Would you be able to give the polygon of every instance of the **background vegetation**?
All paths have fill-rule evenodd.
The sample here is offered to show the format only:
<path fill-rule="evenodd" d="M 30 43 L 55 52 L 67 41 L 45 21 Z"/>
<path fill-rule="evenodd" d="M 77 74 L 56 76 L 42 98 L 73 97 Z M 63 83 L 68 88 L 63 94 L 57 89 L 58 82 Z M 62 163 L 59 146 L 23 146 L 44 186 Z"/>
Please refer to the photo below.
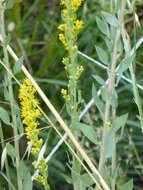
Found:
<path fill-rule="evenodd" d="M 117 45 L 116 58 L 117 67 L 119 67 L 119 75 L 116 75 L 116 82 L 120 80 L 116 88 L 116 93 L 114 101 L 116 113 L 118 120 L 116 124 L 117 127 L 115 141 L 113 136 L 109 137 L 107 148 L 108 153 L 107 157 L 105 170 L 100 172 L 105 174 L 104 178 L 113 190 L 117 189 L 121 190 L 128 189 L 142 190 L 143 186 L 143 149 L 143 138 L 140 120 L 142 116 L 138 111 L 139 106 L 142 110 L 143 82 L 142 72 L 143 66 L 143 62 L 142 54 L 143 48 L 142 44 L 136 51 L 136 45 L 143 35 L 143 4 L 142 0 L 135 0 L 131 1 L 127 0 L 126 8 L 124 10 L 124 20 L 121 24 L 127 32 L 126 39 L 130 38 L 131 48 L 125 48 L 126 43 L 122 33 Z M 70 125 L 70 117 L 67 111 L 65 101 L 61 94 L 61 89 L 66 87 L 68 83 L 67 75 L 61 62 L 63 57 L 67 54 L 58 38 L 59 32 L 57 28 L 61 22 L 61 8 L 59 0 L 37 0 L 33 1 L 23 0 L 9 0 L 9 6 L 5 13 L 5 25 L 7 38 L 7 42 L 14 50 L 18 57 L 23 57 L 24 64 L 68 125 Z M 78 57 L 78 63 L 84 67 L 84 71 L 78 84 L 81 94 L 82 100 L 79 106 L 79 115 L 85 108 L 90 100 L 94 99 L 93 103 L 81 119 L 81 123 L 86 125 L 92 127 L 93 131 L 87 132 L 81 129 L 78 139 L 95 165 L 98 167 L 100 152 L 100 147 L 103 131 L 103 119 L 100 113 L 99 104 L 105 103 L 108 97 L 105 82 L 110 75 L 104 67 L 108 67 L 111 61 L 112 47 L 109 40 L 108 35 L 114 40 L 114 30 L 119 30 L 114 25 L 114 18 L 118 18 L 121 1 L 107 0 L 87 0 L 80 8 L 78 12 L 78 17 L 84 21 L 84 27 L 79 33 L 77 41 L 79 50 Z M 17 116 L 18 136 L 13 135 L 13 129 L 7 122 L 12 120 L 6 77 L 7 70 L 0 63 L 0 126 L 1 146 L 0 150 L 1 156 L 0 189 L 9 189 L 10 183 L 17 189 L 17 183 L 15 163 L 15 157 L 16 151 L 14 147 L 14 139 L 18 139 L 20 148 L 20 160 L 23 162 L 21 175 L 33 175 L 34 171 L 32 164 L 33 157 L 25 153 L 27 146 L 26 139 L 24 134 L 24 127 L 21 122 L 19 116 Z M 64 142 L 48 162 L 48 182 L 52 190 L 72 190 L 74 183 L 71 178 L 71 153 Z M 56 132 L 47 123 L 44 117 L 40 117 L 40 126 L 43 128 L 40 135 L 47 143 L 45 155 L 49 154 L 60 139 Z M 65 132 L 61 130 L 56 120 L 40 98 L 36 97 L 40 100 L 40 105 L 48 116 L 58 128 L 61 133 Z M 79 189 L 95 189 L 94 183 L 90 180 L 89 176 L 80 175 L 80 180 L 88 184 L 88 188 L 83 185 Z M 13 78 L 12 85 L 16 102 L 15 105 L 19 105 L 18 94 L 19 87 Z M 112 159 L 116 143 L 116 166 L 112 172 Z M 43 188 L 39 183 L 33 182 L 33 190 L 42 190 Z M 21 83 L 25 75 L 21 72 L 14 74 Z M 11 182 L 9 182 L 4 161 L 7 161 L 8 165 Z M 135 75 L 136 80 L 131 82 L 117 76 L 123 75 L 130 80 Z M 135 57 L 128 57 L 130 50 L 135 47 Z M 14 70 L 14 62 L 11 56 L 9 56 L 10 67 Z M 138 92 L 136 95 L 136 82 L 140 85 L 139 91 L 140 97 L 138 99 Z M 5 61 L 3 54 L 3 50 L 1 45 L 0 50 L 0 58 Z M 116 189 L 114 186 L 111 179 L 115 177 Z M 96 91 L 102 91 L 99 100 Z M 103 13 L 108 13 L 114 16 L 109 18 Z M 101 65 L 100 67 L 96 61 L 100 61 Z M 128 113 L 128 119 L 119 116 L 127 116 Z M 3 117 L 3 108 L 6 112 Z M 1 22 L 0 33 L 2 30 L 2 24 Z M 109 123 L 109 128 L 114 127 Z M 110 28 L 109 32 L 105 25 Z M 131 183 L 133 179 L 133 189 Z M 130 67 L 132 63 L 134 68 Z M 82 170 L 81 174 L 85 174 Z M 23 180 L 26 180 L 23 176 Z"/>

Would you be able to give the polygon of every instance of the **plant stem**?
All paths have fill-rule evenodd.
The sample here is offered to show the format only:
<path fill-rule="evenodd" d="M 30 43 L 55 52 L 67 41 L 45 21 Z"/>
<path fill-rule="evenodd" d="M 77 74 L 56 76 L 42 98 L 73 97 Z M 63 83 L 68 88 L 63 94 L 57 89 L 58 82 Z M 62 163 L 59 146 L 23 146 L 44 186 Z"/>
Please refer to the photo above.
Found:
<path fill-rule="evenodd" d="M 4 59 L 5 64 L 9 70 L 11 70 L 10 67 L 8 55 L 7 49 L 6 38 L 5 29 L 4 14 L 5 8 L 5 4 L 0 4 L 1 9 L 0 14 L 1 30 L 3 40 L 2 47 L 3 45 Z M 12 81 L 11 77 L 9 73 L 7 73 L 7 79 L 6 79 L 7 81 L 9 93 L 10 103 L 11 107 L 12 123 L 14 136 L 16 136 L 18 135 L 16 118 L 14 111 L 14 106 L 13 106 L 15 103 L 14 98 L 12 85 Z M 19 155 L 19 143 L 17 138 L 14 138 L 14 142 L 16 153 L 16 166 L 17 176 L 18 190 L 22 190 L 22 182 L 20 178 L 19 171 L 20 156 Z"/>
<path fill-rule="evenodd" d="M 109 121 L 110 123 L 110 116 L 111 100 L 114 89 L 115 83 L 115 73 L 117 57 L 117 45 L 120 35 L 120 28 L 117 27 L 115 34 L 114 44 L 113 48 L 113 52 L 111 56 L 111 66 L 109 76 L 108 82 L 109 81 L 107 89 L 108 89 L 109 96 L 110 98 L 106 100 L 105 106 L 104 117 L 104 122 L 103 126 L 104 126 L 103 130 L 102 141 L 100 157 L 99 164 L 99 171 L 101 171 L 102 172 L 104 167 L 105 161 L 105 156 L 107 140 L 108 130 L 107 125 Z M 121 9 L 118 21 L 119 21 L 119 26 L 123 25 L 122 24 L 122 23 L 126 1 L 122 0 L 121 5 Z"/>
<path fill-rule="evenodd" d="M 111 171 L 112 175 L 111 188 L 113 190 L 115 190 L 116 180 L 114 177 L 114 173 L 116 168 L 116 147 L 115 145 L 115 150 L 113 151 L 112 158 L 112 162 L 111 160 L 112 165 L 111 168 L 112 166 Z M 114 120 L 116 116 L 116 110 L 117 109 L 113 108 L 112 113 L 112 119 Z M 114 133 L 114 139 L 117 140 L 115 139 L 116 135 Z"/>
<path fill-rule="evenodd" d="M 0 123 L 0 136 L 1 142 L 2 150 L 4 150 L 5 146 L 4 140 L 3 131 L 1 124 L 1 121 Z M 7 157 L 7 155 L 5 159 L 5 164 L 6 174 L 9 180 L 11 181 L 10 178 L 11 180 L 10 176 L 9 167 Z M 11 190 L 12 189 L 10 185 L 11 184 L 8 184 L 9 188 L 9 190 Z"/>

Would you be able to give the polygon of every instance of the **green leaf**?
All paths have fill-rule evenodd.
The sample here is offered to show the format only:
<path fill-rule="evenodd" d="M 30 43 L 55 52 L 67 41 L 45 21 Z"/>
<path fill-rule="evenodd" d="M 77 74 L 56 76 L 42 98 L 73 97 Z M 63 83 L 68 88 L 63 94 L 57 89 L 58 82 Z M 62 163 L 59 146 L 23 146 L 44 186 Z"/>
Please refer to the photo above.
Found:
<path fill-rule="evenodd" d="M 118 96 L 116 91 L 114 90 L 112 94 L 111 100 L 111 104 L 113 108 L 117 108 L 118 104 Z"/>
<path fill-rule="evenodd" d="M 105 43 L 108 49 L 108 51 L 112 52 L 110 51 L 112 51 L 113 43 L 110 39 L 106 38 L 105 39 Z"/>
<path fill-rule="evenodd" d="M 9 93 L 6 85 L 4 84 L 6 83 L 3 83 L 4 87 L 4 96 L 5 100 L 9 101 L 10 99 Z"/>
<path fill-rule="evenodd" d="M 4 165 L 6 157 L 7 157 L 7 151 L 6 147 L 5 147 L 2 152 L 1 157 L 1 170 L 3 170 Z"/>
<path fill-rule="evenodd" d="M 6 7 L 8 9 L 9 9 L 13 8 L 15 1 L 16 0 L 8 0 Z"/>
<path fill-rule="evenodd" d="M 100 76 L 96 75 L 92 75 L 93 77 L 99 84 L 104 86 L 105 84 L 105 82 Z"/>
<path fill-rule="evenodd" d="M 32 190 L 32 182 L 30 173 L 28 167 L 24 164 L 25 163 L 21 161 L 19 167 L 19 173 L 20 177 L 23 182 L 23 190 Z"/>
<path fill-rule="evenodd" d="M 98 18 L 96 18 L 96 22 L 99 29 L 102 33 L 109 37 L 110 35 L 108 24 L 104 21 L 106 20 L 102 20 Z"/>
<path fill-rule="evenodd" d="M 109 58 L 108 54 L 104 51 L 104 49 L 97 46 L 95 46 L 97 54 L 101 62 L 102 62 L 107 65 L 108 65 Z"/>
<path fill-rule="evenodd" d="M 6 144 L 7 154 L 12 157 L 16 157 L 16 152 L 14 147 L 12 147 L 14 146 L 8 143 Z"/>
<path fill-rule="evenodd" d="M 95 130 L 94 131 L 93 127 L 90 126 L 85 124 L 79 123 L 79 127 L 80 129 L 84 135 L 85 136 L 93 143 L 95 144 L 99 144 L 98 139 L 97 141 L 97 136 Z"/>
<path fill-rule="evenodd" d="M 103 103 L 99 98 L 95 87 L 93 84 L 92 91 L 92 96 L 94 99 L 95 104 L 97 107 L 103 119 L 104 114 L 103 116 L 104 108 L 104 104 Z"/>
<path fill-rule="evenodd" d="M 21 135 L 24 134 L 23 124 L 22 124 L 20 116 L 17 116 L 16 119 L 17 124 L 18 128 L 18 130 Z"/>
<path fill-rule="evenodd" d="M 67 175 L 63 174 L 60 175 L 65 179 L 65 180 L 67 183 L 72 184 L 72 178 Z"/>
<path fill-rule="evenodd" d="M 32 182 L 30 172 L 28 171 L 25 176 L 24 180 L 23 181 L 23 190 L 32 190 Z"/>
<path fill-rule="evenodd" d="M 112 126 L 112 132 L 114 132 L 114 133 L 118 131 L 122 126 L 123 129 L 127 121 L 128 115 L 127 113 L 123 115 L 115 118 L 113 121 Z"/>
<path fill-rule="evenodd" d="M 117 72 L 118 74 L 117 85 L 118 83 L 121 78 L 121 76 L 123 73 L 124 72 L 127 70 L 132 63 L 134 59 L 135 56 L 133 54 L 132 56 L 128 56 L 123 59 L 119 65 Z"/>
<path fill-rule="evenodd" d="M 133 180 L 132 179 L 119 188 L 119 190 L 133 190 Z"/>
<path fill-rule="evenodd" d="M 8 113 L 4 108 L 0 107 L 0 118 L 5 124 L 10 125 L 12 125 L 10 123 L 10 119 Z"/>
<path fill-rule="evenodd" d="M 86 188 L 91 185 L 94 184 L 93 179 L 89 176 L 90 175 L 86 173 L 81 175 L 81 179 L 83 183 L 85 188 Z M 98 177 L 94 174 L 92 172 L 93 177 L 98 181 Z"/>
<path fill-rule="evenodd" d="M 102 11 L 102 14 L 105 20 L 111 25 L 115 27 L 119 26 L 118 25 L 118 21 L 116 17 L 112 14 L 104 11 Z"/>
<path fill-rule="evenodd" d="M 14 75 L 15 74 L 21 71 L 21 68 L 23 64 L 23 58 L 24 60 L 23 55 L 22 58 L 21 56 L 15 64 L 13 70 Z"/>
<path fill-rule="evenodd" d="M 108 133 L 106 145 L 106 150 L 105 157 L 108 158 L 112 157 L 113 152 L 115 149 L 116 144 L 115 137 L 114 132 L 113 134 L 110 130 Z"/>
<path fill-rule="evenodd" d="M 102 98 L 105 102 L 112 97 L 110 95 L 109 97 L 109 92 L 107 88 L 108 87 L 105 87 L 101 88 L 101 94 Z"/>

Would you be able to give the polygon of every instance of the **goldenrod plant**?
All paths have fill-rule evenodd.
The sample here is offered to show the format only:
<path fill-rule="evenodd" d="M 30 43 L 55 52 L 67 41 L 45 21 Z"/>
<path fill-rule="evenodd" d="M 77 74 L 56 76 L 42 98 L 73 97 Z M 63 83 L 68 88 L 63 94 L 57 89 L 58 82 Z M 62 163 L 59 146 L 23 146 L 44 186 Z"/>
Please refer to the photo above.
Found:
<path fill-rule="evenodd" d="M 37 99 L 35 97 L 36 90 L 33 86 L 30 80 L 26 78 L 20 88 L 19 93 L 19 97 L 21 108 L 21 115 L 23 124 L 27 127 L 25 127 L 26 139 L 27 137 L 29 148 L 30 146 L 31 153 L 34 157 L 36 161 L 33 162 L 34 167 L 39 171 L 39 173 L 35 175 L 34 180 L 38 181 L 39 182 L 44 186 L 45 190 L 49 190 L 50 189 L 48 183 L 47 184 L 48 170 L 47 163 L 43 157 L 38 160 L 38 156 L 41 150 L 41 148 L 43 144 L 43 139 L 41 138 L 39 138 L 40 130 L 38 127 L 39 126 L 38 117 L 41 116 L 41 113 L 37 107 L 37 106 L 39 103 Z"/>
<path fill-rule="evenodd" d="M 142 16 L 143 0 L 107 0 L 90 1 L 86 0 L 37 0 L 33 1 L 25 0 L 0 0 L 0 155 L 0 190 L 91 190 L 142 190 L 142 173 L 143 169 L 142 146 L 143 111 L 142 106 L 142 46 L 143 42 L 142 29 L 143 25 Z"/>
<path fill-rule="evenodd" d="M 70 126 L 72 130 L 76 137 L 78 137 L 79 133 L 79 126 L 78 124 L 79 120 L 78 115 L 79 113 L 78 106 L 80 102 L 79 101 L 77 85 L 79 79 L 84 69 L 83 66 L 78 64 L 78 54 L 77 37 L 79 32 L 83 26 L 84 25 L 83 21 L 78 19 L 77 16 L 77 12 L 79 8 L 83 3 L 83 0 L 61 0 L 61 3 L 60 3 L 63 8 L 61 12 L 61 15 L 63 23 L 59 25 L 58 29 L 63 33 L 59 33 L 59 38 L 62 43 L 63 43 L 64 47 L 68 54 L 66 58 L 65 56 L 62 61 L 68 77 L 68 89 L 63 89 L 62 88 L 61 93 L 65 100 L 67 105 L 67 110 L 69 114 L 71 119 L 71 123 Z M 73 155 L 72 167 L 71 171 L 72 175 L 72 179 L 73 185 L 75 190 L 79 188 L 80 184 L 79 180 L 76 180 L 76 175 L 80 175 L 81 169 L 80 165 L 76 160 L 74 156 Z"/>
<path fill-rule="evenodd" d="M 77 83 L 83 70 L 83 66 L 78 64 L 78 63 L 77 57 L 78 47 L 76 43 L 78 33 L 83 26 L 83 21 L 77 19 L 77 12 L 80 6 L 82 5 L 83 1 L 79 0 L 62 0 L 60 4 L 63 8 L 61 12 L 63 23 L 59 25 L 58 29 L 63 32 L 59 34 L 59 38 L 60 40 L 63 44 L 68 53 L 68 56 L 63 58 L 62 63 L 66 66 L 64 67 L 68 75 L 68 80 L 69 78 L 68 85 L 68 89 L 62 89 L 61 92 L 64 98 L 69 106 L 69 112 L 71 116 L 72 122 L 71 126 L 74 130 L 75 125 L 78 120 L 78 105 L 77 100 L 78 102 L 77 91 Z"/>

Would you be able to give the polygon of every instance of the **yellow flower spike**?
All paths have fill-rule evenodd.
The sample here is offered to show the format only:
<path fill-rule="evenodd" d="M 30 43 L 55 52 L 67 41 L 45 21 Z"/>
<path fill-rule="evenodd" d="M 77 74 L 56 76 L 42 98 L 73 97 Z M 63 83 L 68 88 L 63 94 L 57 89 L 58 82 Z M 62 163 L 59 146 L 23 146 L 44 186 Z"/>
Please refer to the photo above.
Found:
<path fill-rule="evenodd" d="M 37 106 L 39 103 L 39 102 L 35 97 L 36 89 L 32 86 L 31 82 L 27 79 L 25 79 L 21 86 L 20 90 L 19 91 L 19 96 L 21 107 L 21 115 L 23 124 L 27 125 L 26 126 L 25 128 L 26 136 L 27 140 L 28 138 L 28 144 L 31 144 L 31 153 L 36 157 L 38 157 L 39 152 L 40 153 L 43 142 L 43 139 L 39 138 L 38 136 L 40 132 L 40 129 L 38 129 L 39 123 L 37 120 L 38 117 L 41 116 L 41 113 L 37 107 Z M 38 168 L 41 170 L 39 171 L 44 173 L 36 175 L 35 180 L 36 180 L 44 185 L 44 186 L 46 190 L 49 186 L 47 182 L 47 175 L 48 177 L 47 170 L 47 165 L 44 159 L 44 157 L 41 162 L 40 160 L 40 166 L 38 163 Z M 37 162 L 35 161 L 31 164 L 33 164 L 36 169 L 37 167 Z"/>

